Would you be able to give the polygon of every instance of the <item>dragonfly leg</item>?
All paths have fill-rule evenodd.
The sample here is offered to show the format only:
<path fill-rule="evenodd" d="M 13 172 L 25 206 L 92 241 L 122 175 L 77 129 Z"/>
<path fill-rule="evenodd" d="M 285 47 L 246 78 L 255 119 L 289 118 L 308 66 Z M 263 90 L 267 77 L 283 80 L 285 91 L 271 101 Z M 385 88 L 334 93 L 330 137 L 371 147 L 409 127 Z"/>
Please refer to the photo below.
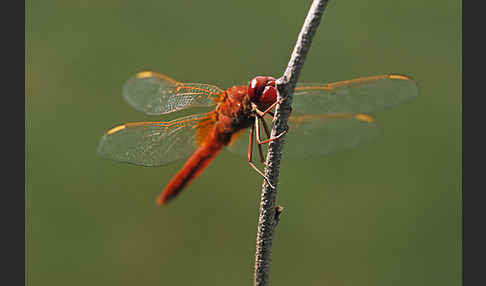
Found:
<path fill-rule="evenodd" d="M 265 132 L 267 136 L 267 138 L 270 138 L 271 137 L 271 133 L 269 127 L 268 129 L 268 125 L 267 125 L 265 120 L 262 117 L 261 120 L 264 127 Z"/>
<path fill-rule="evenodd" d="M 251 162 L 252 160 L 253 142 L 254 130 L 254 126 L 251 126 L 250 130 L 249 131 L 249 136 L 248 153 L 248 161 Z"/>
<path fill-rule="evenodd" d="M 265 160 L 264 159 L 262 146 L 261 144 L 257 144 L 259 153 L 260 162 L 263 163 L 264 163 Z"/>
<path fill-rule="evenodd" d="M 248 162 L 251 167 L 264 178 L 268 185 L 273 189 L 275 189 L 275 187 L 270 183 L 269 179 L 265 176 L 263 172 L 258 169 L 253 163 L 253 162 L 250 161 Z"/>
<path fill-rule="evenodd" d="M 270 111 L 266 114 L 264 115 L 268 115 L 272 117 L 273 119 L 274 115 L 275 117 L 274 112 Z M 292 108 L 290 105 L 289 109 L 290 107 L 290 113 L 292 113 Z"/>
<path fill-rule="evenodd" d="M 270 138 L 271 135 L 270 130 L 264 119 L 261 118 L 261 121 L 264 127 L 264 128 L 267 138 Z M 262 148 L 262 144 L 257 144 L 257 145 L 259 149 L 261 154 L 263 154 Z M 260 160 L 261 158 L 261 162 L 265 164 L 265 161 L 263 155 L 261 155 Z"/>
<path fill-rule="evenodd" d="M 258 144 L 264 144 L 274 141 L 278 139 L 287 133 L 287 130 L 284 131 L 280 133 L 280 134 L 276 136 L 263 141 L 258 142 Z"/>
<path fill-rule="evenodd" d="M 281 99 L 276 101 L 269 107 L 264 111 L 259 113 L 258 115 L 260 115 L 262 117 L 266 115 L 267 113 L 271 112 L 272 109 L 275 108 L 276 105 L 281 104 L 286 100 L 288 96 L 286 96 L 282 98 Z"/>
<path fill-rule="evenodd" d="M 248 156 L 248 162 L 251 167 L 264 178 L 271 188 L 275 189 L 275 187 L 271 184 L 269 180 L 264 174 L 264 173 L 257 168 L 252 161 L 253 142 L 254 130 L 255 127 L 253 125 L 250 129 L 249 139 Z M 257 145 L 259 146 L 260 155 L 261 157 L 260 158 L 263 162 L 263 156 L 261 148 L 261 145 Z"/>
<path fill-rule="evenodd" d="M 274 137 L 271 137 L 266 140 L 261 141 L 260 137 L 260 133 L 259 122 L 260 118 L 257 116 L 255 119 L 256 137 L 257 142 L 259 145 L 268 143 L 275 140 L 279 139 L 279 138 L 287 133 L 287 130 L 286 130 L 282 132 L 278 135 Z"/>
<path fill-rule="evenodd" d="M 270 181 L 265 175 L 262 171 L 258 170 L 258 169 L 253 162 L 248 162 L 253 169 L 264 178 L 268 185 L 273 189 L 275 189 L 275 188 Z"/>
<path fill-rule="evenodd" d="M 288 97 L 288 95 L 284 97 L 277 101 L 279 103 L 277 104 L 282 104 Z"/>
<path fill-rule="evenodd" d="M 251 161 L 252 161 L 253 144 L 253 140 L 255 127 L 254 125 L 250 127 L 249 136 L 248 155 L 248 160 Z M 263 163 L 264 163 L 264 159 L 262 146 L 259 144 L 258 143 L 258 147 L 260 162 Z"/>
<path fill-rule="evenodd" d="M 256 113 L 261 117 L 263 117 L 270 112 L 271 112 L 272 109 L 276 107 L 275 106 L 278 104 L 278 101 L 275 101 L 273 104 L 264 111 L 262 111 L 258 109 L 256 109 Z"/>

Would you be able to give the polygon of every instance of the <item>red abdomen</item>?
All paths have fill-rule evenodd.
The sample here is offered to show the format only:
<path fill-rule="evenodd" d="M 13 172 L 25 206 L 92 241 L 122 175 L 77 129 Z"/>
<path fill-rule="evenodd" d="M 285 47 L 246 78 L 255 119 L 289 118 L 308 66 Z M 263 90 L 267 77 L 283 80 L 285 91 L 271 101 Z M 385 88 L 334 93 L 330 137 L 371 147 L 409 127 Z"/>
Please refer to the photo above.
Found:
<path fill-rule="evenodd" d="M 247 87 L 233 87 L 226 92 L 228 96 L 225 101 L 220 104 L 216 110 L 217 120 L 209 134 L 201 145 L 191 156 L 181 169 L 172 179 L 165 188 L 157 200 L 157 204 L 161 205 L 173 198 L 192 182 L 196 178 L 200 175 L 202 171 L 206 168 L 215 157 L 229 142 L 233 134 L 239 130 L 248 127 L 252 122 L 250 115 L 251 109 L 247 95 Z"/>
<path fill-rule="evenodd" d="M 157 204 L 161 205 L 173 198 L 184 188 L 190 184 L 194 179 L 198 177 L 201 173 L 209 164 L 227 143 L 218 136 L 214 128 L 211 133 L 205 141 L 190 157 L 182 168 L 172 179 L 165 188 L 157 200 Z"/>

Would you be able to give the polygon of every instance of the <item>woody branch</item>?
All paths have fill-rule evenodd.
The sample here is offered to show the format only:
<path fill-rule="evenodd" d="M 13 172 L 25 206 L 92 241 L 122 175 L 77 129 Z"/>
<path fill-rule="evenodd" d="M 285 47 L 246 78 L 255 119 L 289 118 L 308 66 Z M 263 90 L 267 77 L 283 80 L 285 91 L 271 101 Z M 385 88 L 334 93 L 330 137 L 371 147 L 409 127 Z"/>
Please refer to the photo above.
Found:
<path fill-rule="evenodd" d="M 274 190 L 265 180 L 262 187 L 256 243 L 255 265 L 254 274 L 254 285 L 261 286 L 268 285 L 272 243 L 275 227 L 278 222 L 282 208 L 275 205 L 279 174 L 279 170 L 284 140 L 285 136 L 281 138 L 270 142 L 266 158 L 264 174 L 275 188 Z M 277 87 L 279 91 L 278 100 L 283 103 L 277 105 L 273 121 L 273 127 L 271 133 L 272 138 L 287 130 L 287 125 L 290 114 L 293 93 L 314 35 L 320 22 L 321 17 L 327 5 L 328 0 L 314 0 L 310 8 L 298 37 L 285 72 L 277 81 Z"/>

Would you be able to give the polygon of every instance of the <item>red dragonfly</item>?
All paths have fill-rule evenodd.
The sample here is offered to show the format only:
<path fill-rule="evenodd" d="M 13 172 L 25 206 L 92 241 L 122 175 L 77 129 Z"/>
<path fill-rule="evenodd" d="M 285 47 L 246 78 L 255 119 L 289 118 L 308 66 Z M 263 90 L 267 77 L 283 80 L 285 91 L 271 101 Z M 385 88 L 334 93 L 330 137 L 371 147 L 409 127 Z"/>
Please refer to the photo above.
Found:
<path fill-rule="evenodd" d="M 165 75 L 149 71 L 144 71 L 137 74 L 127 81 L 123 89 L 123 96 L 132 107 L 147 114 L 156 115 L 168 114 L 187 109 L 205 107 L 213 110 L 157 122 L 132 122 L 116 126 L 107 131 L 99 144 L 98 151 L 101 155 L 115 160 L 143 166 L 160 166 L 191 155 L 182 168 L 170 181 L 157 199 L 157 203 L 161 205 L 173 198 L 192 182 L 209 164 L 224 147 L 229 145 L 229 149 L 246 154 L 249 164 L 259 173 L 265 177 L 252 161 L 252 152 L 255 139 L 260 161 L 264 162 L 263 152 L 265 144 L 282 136 L 285 132 L 271 139 L 269 126 L 273 114 L 272 109 L 278 104 L 276 80 L 269 76 L 258 76 L 251 80 L 248 85 L 234 86 L 225 90 L 209 84 L 179 82 Z M 297 155 L 304 156 L 327 153 L 354 147 L 360 143 L 370 141 L 377 133 L 375 121 L 368 113 L 400 103 L 418 95 L 416 83 L 407 76 L 395 74 L 386 74 L 360 78 L 327 84 L 296 84 L 285 149 L 285 156 Z M 238 140 L 243 131 L 249 128 L 248 140 Z M 261 139 L 262 125 L 267 139 Z"/>

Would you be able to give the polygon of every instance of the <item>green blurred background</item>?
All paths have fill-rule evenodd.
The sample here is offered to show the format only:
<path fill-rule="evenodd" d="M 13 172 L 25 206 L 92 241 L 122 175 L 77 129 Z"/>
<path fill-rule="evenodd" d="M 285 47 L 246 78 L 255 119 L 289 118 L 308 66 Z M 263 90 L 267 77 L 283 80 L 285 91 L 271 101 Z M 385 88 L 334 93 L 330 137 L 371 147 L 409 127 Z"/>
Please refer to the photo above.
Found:
<path fill-rule="evenodd" d="M 244 158 L 227 151 L 222 152 L 204 174 L 167 207 L 157 208 L 154 199 L 184 162 L 180 161 L 160 168 L 143 168 L 100 158 L 96 152 L 97 144 L 105 131 L 117 123 L 158 119 L 135 111 L 121 97 L 121 85 L 136 72 L 152 68 L 182 81 L 210 83 L 224 88 L 245 82 L 255 75 L 280 76 L 284 70 L 311 1 L 59 1 L 26 1 L 26 170 L 26 285 L 248 285 L 252 284 L 257 217 L 262 180 L 250 167 Z M 270 277 L 274 285 L 461 285 L 461 1 L 336 1 L 329 3 L 299 79 L 308 82 L 329 82 L 389 72 L 405 74 L 417 79 L 420 97 L 376 114 L 382 134 L 373 142 L 350 151 L 298 160 L 283 158 L 277 203 L 286 207 L 275 236 Z"/>

